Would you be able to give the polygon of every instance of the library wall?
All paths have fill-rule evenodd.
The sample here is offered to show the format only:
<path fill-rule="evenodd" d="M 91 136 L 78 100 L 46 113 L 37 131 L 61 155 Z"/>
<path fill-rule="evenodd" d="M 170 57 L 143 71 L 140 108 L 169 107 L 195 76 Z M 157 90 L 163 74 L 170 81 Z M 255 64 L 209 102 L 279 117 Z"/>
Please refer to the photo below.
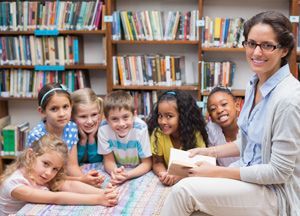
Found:
<path fill-rule="evenodd" d="M 289 14 L 289 4 L 287 0 L 254 0 L 250 1 L 226 0 L 204 0 L 203 14 L 212 17 L 239 17 L 248 18 L 261 11 L 266 9 L 279 11 L 287 15 Z M 173 45 L 125 45 L 117 44 L 117 54 L 151 54 L 156 53 L 165 55 L 166 54 L 175 55 L 177 54 L 185 56 L 185 77 L 188 84 L 193 83 L 198 80 L 197 66 L 198 56 L 198 49 L 197 45 L 187 45 L 183 46 Z M 198 3 L 196 0 L 192 1 L 172 0 L 154 0 L 150 1 L 130 0 L 127 1 L 117 0 L 117 10 L 129 10 L 133 11 L 142 10 L 159 10 L 164 11 L 164 19 L 166 19 L 166 13 L 170 10 L 176 10 L 185 11 L 198 9 Z M 234 76 L 233 88 L 238 89 L 244 89 L 249 79 L 252 74 L 245 60 L 244 52 L 205 52 L 203 55 L 203 60 L 217 61 L 228 60 L 235 62 L 238 67 Z M 35 126 L 40 119 L 37 109 L 37 100 L 8 100 L 9 112 L 12 118 L 12 123 L 16 124 L 25 121 L 29 121 L 31 127 Z M 102 63 L 105 59 L 105 52 L 102 52 L 103 48 L 103 36 L 84 35 L 84 60 L 86 63 L 93 62 Z M 107 87 L 105 72 L 89 70 L 92 87 L 98 95 L 105 95 Z"/>

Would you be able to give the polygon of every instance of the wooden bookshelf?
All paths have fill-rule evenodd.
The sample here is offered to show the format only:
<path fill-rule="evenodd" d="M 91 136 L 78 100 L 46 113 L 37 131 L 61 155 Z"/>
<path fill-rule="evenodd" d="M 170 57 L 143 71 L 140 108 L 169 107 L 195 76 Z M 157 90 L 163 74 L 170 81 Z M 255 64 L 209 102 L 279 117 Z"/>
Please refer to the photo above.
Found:
<path fill-rule="evenodd" d="M 91 73 L 95 74 L 96 73 L 106 74 L 106 71 L 108 71 L 106 62 L 108 54 L 105 50 L 107 46 L 105 38 L 109 38 L 106 33 L 110 33 L 105 23 L 101 21 L 103 19 L 99 18 L 99 26 L 100 30 L 96 30 L 91 28 L 85 27 L 79 30 L 58 30 L 58 36 L 77 36 L 78 40 L 79 59 L 79 63 L 70 65 L 63 65 L 64 70 L 83 70 L 90 74 Z M 96 50 L 93 52 L 103 52 L 104 61 L 105 63 L 91 63 L 94 62 L 84 57 L 86 57 L 84 52 L 85 48 L 83 43 L 88 42 L 89 38 L 90 38 L 101 43 L 104 50 Z M 38 98 L 16 97 L 0 97 L 0 118 L 9 114 L 9 101 L 36 101 Z M 23 36 L 27 37 L 35 35 L 37 32 L 31 29 L 32 30 L 16 30 L 18 31 L 6 30 L 7 31 L 0 30 L 0 37 L 12 37 Z M 19 70 L 28 70 L 33 71 L 36 65 L 0 65 L 0 70 L 12 70 L 10 69 Z M 0 175 L 2 172 L 4 164 L 15 158 L 14 156 L 0 156 Z M 45 31 L 45 35 L 39 36 L 36 37 L 56 37 L 55 35 L 51 35 L 52 30 L 46 30 Z M 106 6 L 110 6 L 110 1 L 102 0 L 102 1 Z M 51 34 L 47 35 L 47 31 L 49 31 Z M 94 12 L 91 10 L 91 16 Z M 88 63 L 85 63 L 86 59 L 87 59 Z M 98 62 L 98 58 L 94 61 Z M 92 20 L 90 17 L 89 22 Z M 43 0 L 38 2 L 44 2 Z M 103 28 L 102 23 L 105 27 Z M 87 36 L 88 39 L 84 38 Z M 61 1 L 56 1 L 57 3 Z M 99 17 L 103 16 L 101 14 Z M 72 1 L 75 3 L 76 1 Z M 84 24 L 80 24 L 83 26 Z M 111 89 L 107 89 L 108 91 Z M 88 6 L 85 7 L 88 8 Z"/>

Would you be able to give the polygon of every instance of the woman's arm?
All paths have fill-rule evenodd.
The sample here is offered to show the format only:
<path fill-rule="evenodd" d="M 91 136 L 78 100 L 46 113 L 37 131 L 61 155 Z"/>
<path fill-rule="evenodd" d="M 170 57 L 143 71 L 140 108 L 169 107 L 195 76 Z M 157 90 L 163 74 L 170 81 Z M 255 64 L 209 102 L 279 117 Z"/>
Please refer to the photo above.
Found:
<path fill-rule="evenodd" d="M 117 204 L 118 196 L 118 192 L 113 189 L 106 190 L 101 190 L 101 193 L 95 194 L 85 194 L 69 192 L 55 192 L 44 190 L 35 189 L 27 186 L 20 186 L 12 191 L 12 196 L 13 198 L 27 202 L 36 203 L 54 204 L 75 205 L 96 205 L 113 206 Z"/>
<path fill-rule="evenodd" d="M 210 156 L 214 157 L 219 158 L 231 157 L 240 156 L 240 151 L 238 147 L 235 142 L 232 142 L 221 145 L 215 146 L 214 146 L 207 148 L 196 148 L 188 150 L 190 152 L 190 156 L 192 157 L 198 154 L 201 155 Z"/>
<path fill-rule="evenodd" d="M 197 167 L 189 169 L 189 176 L 192 177 L 198 176 L 199 177 L 207 177 L 226 178 L 238 180 L 241 180 L 240 173 L 240 168 L 227 167 L 215 166 L 210 164 L 206 162 L 198 162 Z"/>

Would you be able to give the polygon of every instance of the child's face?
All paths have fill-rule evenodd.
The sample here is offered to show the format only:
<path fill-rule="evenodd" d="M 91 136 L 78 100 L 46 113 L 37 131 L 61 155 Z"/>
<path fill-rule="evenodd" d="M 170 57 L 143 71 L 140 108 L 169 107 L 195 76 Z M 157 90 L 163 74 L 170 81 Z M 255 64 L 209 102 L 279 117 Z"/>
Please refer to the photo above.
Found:
<path fill-rule="evenodd" d="M 126 136 L 133 127 L 133 123 L 134 119 L 133 118 L 133 114 L 131 111 L 124 109 L 113 109 L 109 111 L 107 120 L 112 129 L 118 136 L 122 138 Z"/>
<path fill-rule="evenodd" d="M 71 116 L 71 105 L 69 100 L 65 95 L 61 94 L 54 94 L 48 103 L 44 111 L 40 107 L 39 109 L 44 119 L 45 117 L 46 123 L 48 128 L 47 129 L 51 131 L 53 128 L 53 130 L 62 129 L 67 125 L 70 120 Z"/>
<path fill-rule="evenodd" d="M 213 122 L 214 122 L 219 125 L 223 128 L 227 127 L 235 123 L 237 119 L 238 115 L 239 108 L 237 103 L 234 101 L 233 97 L 228 94 L 224 92 L 217 92 L 215 93 L 209 97 L 208 104 L 208 111 Z"/>
<path fill-rule="evenodd" d="M 48 182 L 52 180 L 63 166 L 64 162 L 64 160 L 61 155 L 58 152 L 51 150 L 42 155 L 37 157 L 33 165 L 33 169 L 34 171 L 33 176 L 36 183 L 36 184 L 45 186 Z"/>
<path fill-rule="evenodd" d="M 176 136 L 178 128 L 179 114 L 177 110 L 177 105 L 175 101 L 163 101 L 159 103 L 158 108 L 158 123 L 163 133 L 167 135 L 174 135 Z"/>
<path fill-rule="evenodd" d="M 101 120 L 101 116 L 99 113 L 99 107 L 97 103 L 91 103 L 89 104 L 80 104 L 77 106 L 76 113 L 74 116 L 74 120 L 79 128 L 83 130 L 86 134 L 89 134 L 93 132 L 98 129 L 99 124 L 98 124 Z"/>

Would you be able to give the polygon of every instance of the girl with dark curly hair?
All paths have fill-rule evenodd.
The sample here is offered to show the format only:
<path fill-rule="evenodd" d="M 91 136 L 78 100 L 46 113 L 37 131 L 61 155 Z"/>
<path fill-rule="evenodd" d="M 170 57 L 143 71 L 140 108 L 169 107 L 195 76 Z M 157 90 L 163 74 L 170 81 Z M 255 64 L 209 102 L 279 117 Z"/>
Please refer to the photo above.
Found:
<path fill-rule="evenodd" d="M 182 178 L 181 177 L 167 174 L 167 167 L 170 155 L 170 149 L 173 148 L 187 150 L 197 147 L 205 147 L 208 142 L 208 136 L 205 127 L 205 121 L 202 115 L 201 109 L 197 105 L 195 99 L 190 95 L 182 91 L 174 90 L 164 92 L 159 98 L 157 103 L 153 108 L 152 112 L 147 120 L 149 131 L 151 135 L 151 142 L 153 158 L 153 171 L 164 185 L 173 185 Z"/>

